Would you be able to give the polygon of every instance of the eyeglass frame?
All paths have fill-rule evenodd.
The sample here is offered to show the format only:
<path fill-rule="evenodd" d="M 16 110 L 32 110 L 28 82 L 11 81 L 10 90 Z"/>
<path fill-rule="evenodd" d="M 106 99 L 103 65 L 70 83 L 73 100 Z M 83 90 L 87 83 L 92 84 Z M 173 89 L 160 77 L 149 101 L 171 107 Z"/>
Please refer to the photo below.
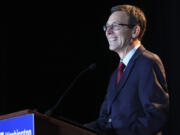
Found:
<path fill-rule="evenodd" d="M 103 29 L 105 33 L 106 32 L 108 28 L 108 27 L 112 29 L 114 29 L 112 28 L 116 25 L 117 26 L 123 26 L 134 27 L 136 25 L 132 24 L 123 24 L 119 23 L 121 24 L 112 24 L 108 26 L 107 25 L 103 25 Z"/>

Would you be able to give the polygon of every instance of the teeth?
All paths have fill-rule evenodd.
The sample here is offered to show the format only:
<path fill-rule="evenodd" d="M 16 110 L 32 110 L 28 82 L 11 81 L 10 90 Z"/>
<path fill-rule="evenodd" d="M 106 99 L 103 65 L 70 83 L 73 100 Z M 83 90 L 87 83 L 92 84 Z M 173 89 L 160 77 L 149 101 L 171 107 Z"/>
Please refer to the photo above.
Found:
<path fill-rule="evenodd" d="M 117 39 L 115 38 L 110 38 L 109 41 L 115 41 Z"/>

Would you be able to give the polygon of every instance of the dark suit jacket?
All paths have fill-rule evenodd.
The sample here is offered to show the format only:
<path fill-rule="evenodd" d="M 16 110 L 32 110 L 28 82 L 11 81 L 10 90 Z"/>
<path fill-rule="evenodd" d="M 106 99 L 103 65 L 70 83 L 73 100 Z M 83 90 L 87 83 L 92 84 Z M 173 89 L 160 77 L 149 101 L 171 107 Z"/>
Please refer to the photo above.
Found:
<path fill-rule="evenodd" d="M 90 124 L 89 126 L 101 132 L 109 133 L 111 135 L 115 134 L 116 135 L 153 135 L 159 131 L 160 131 L 167 121 L 167 116 L 169 101 L 169 97 L 167 91 L 167 86 L 164 67 L 160 59 L 157 55 L 152 53 L 147 50 L 142 46 L 140 46 L 130 60 L 126 68 L 118 85 L 116 85 L 116 81 L 117 69 L 113 73 L 110 80 L 105 99 L 101 107 L 100 114 L 98 120 Z"/>

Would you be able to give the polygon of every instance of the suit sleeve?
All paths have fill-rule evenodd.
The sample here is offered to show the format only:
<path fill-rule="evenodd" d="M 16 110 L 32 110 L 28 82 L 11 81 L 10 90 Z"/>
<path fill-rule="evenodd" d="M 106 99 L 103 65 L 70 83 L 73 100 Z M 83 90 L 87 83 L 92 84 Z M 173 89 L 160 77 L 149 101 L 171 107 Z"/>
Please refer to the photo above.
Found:
<path fill-rule="evenodd" d="M 140 68 L 139 75 L 138 94 L 143 110 L 143 115 L 139 117 L 133 122 L 131 126 L 133 130 L 135 130 L 138 135 L 151 135 L 159 131 L 164 126 L 167 121 L 169 98 L 168 94 L 165 89 L 167 89 L 166 81 L 163 75 L 163 71 L 155 62 L 149 61 L 148 61 Z"/>

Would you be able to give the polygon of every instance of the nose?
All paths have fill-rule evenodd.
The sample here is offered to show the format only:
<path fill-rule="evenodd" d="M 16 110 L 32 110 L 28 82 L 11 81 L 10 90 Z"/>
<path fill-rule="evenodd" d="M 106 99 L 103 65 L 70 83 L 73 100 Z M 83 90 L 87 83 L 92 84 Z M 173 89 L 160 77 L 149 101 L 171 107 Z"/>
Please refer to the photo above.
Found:
<path fill-rule="evenodd" d="M 106 34 L 109 35 L 113 33 L 113 31 L 111 27 L 108 27 L 106 31 Z"/>

